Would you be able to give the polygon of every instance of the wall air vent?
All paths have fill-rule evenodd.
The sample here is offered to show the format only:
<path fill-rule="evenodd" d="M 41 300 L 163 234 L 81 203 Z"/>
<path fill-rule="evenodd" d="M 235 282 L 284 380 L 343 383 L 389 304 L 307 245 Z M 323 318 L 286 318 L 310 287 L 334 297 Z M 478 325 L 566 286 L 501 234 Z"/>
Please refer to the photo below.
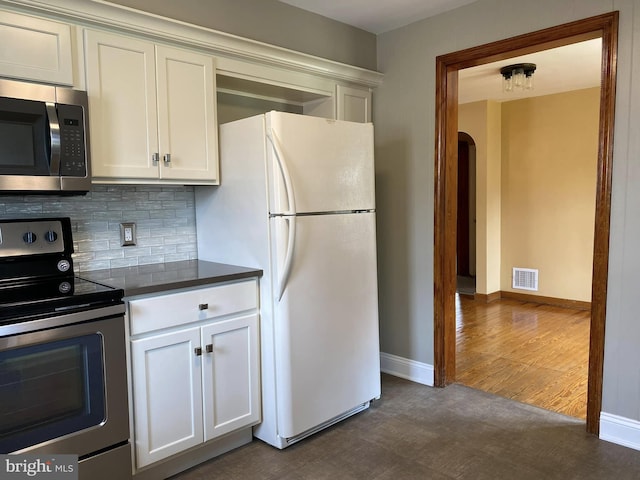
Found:
<path fill-rule="evenodd" d="M 533 291 L 538 291 L 538 269 L 532 269 L 513 267 L 513 276 L 512 289 L 521 289 Z"/>

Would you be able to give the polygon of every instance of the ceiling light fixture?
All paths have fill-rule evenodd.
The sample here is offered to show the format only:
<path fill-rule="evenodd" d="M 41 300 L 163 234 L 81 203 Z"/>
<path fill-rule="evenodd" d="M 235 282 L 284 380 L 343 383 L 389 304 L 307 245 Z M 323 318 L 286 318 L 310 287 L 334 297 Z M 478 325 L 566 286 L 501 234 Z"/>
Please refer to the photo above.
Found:
<path fill-rule="evenodd" d="M 508 92 L 516 90 L 529 90 L 533 89 L 533 75 L 536 69 L 536 65 L 531 63 L 522 63 L 520 64 L 515 64 L 506 66 L 501 68 L 500 72 L 503 78 L 503 91 Z"/>

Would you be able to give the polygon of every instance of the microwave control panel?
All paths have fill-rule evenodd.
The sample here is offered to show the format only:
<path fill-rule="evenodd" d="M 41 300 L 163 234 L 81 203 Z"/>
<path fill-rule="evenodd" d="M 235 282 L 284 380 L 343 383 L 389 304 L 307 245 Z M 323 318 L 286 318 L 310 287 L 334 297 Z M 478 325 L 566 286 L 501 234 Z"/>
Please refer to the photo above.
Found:
<path fill-rule="evenodd" d="M 83 110 L 82 106 L 57 104 L 57 110 L 59 123 L 60 139 L 60 176 L 83 177 L 87 175 L 85 140 L 85 130 Z"/>

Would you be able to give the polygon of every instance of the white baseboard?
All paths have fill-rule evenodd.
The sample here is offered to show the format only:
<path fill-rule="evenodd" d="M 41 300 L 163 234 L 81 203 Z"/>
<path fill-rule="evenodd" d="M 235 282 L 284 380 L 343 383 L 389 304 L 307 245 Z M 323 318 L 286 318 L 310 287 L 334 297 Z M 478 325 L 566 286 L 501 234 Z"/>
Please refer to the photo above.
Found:
<path fill-rule="evenodd" d="M 381 364 L 381 372 L 410 380 L 419 383 L 430 386 L 434 386 L 434 370 L 433 366 L 428 364 L 419 362 L 390 354 L 381 352 L 380 354 Z"/>
<path fill-rule="evenodd" d="M 602 412 L 600 416 L 600 428 L 599 439 L 611 442 L 637 450 L 640 450 L 640 422 L 638 421 Z"/>

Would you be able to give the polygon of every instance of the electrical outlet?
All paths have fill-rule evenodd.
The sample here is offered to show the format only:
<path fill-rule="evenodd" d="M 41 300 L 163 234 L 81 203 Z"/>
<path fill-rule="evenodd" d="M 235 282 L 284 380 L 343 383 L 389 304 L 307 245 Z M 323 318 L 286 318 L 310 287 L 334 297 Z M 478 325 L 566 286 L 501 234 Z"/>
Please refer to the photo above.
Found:
<path fill-rule="evenodd" d="M 136 245 L 135 223 L 131 222 L 127 223 L 120 223 L 121 242 L 122 246 L 132 246 Z"/>

